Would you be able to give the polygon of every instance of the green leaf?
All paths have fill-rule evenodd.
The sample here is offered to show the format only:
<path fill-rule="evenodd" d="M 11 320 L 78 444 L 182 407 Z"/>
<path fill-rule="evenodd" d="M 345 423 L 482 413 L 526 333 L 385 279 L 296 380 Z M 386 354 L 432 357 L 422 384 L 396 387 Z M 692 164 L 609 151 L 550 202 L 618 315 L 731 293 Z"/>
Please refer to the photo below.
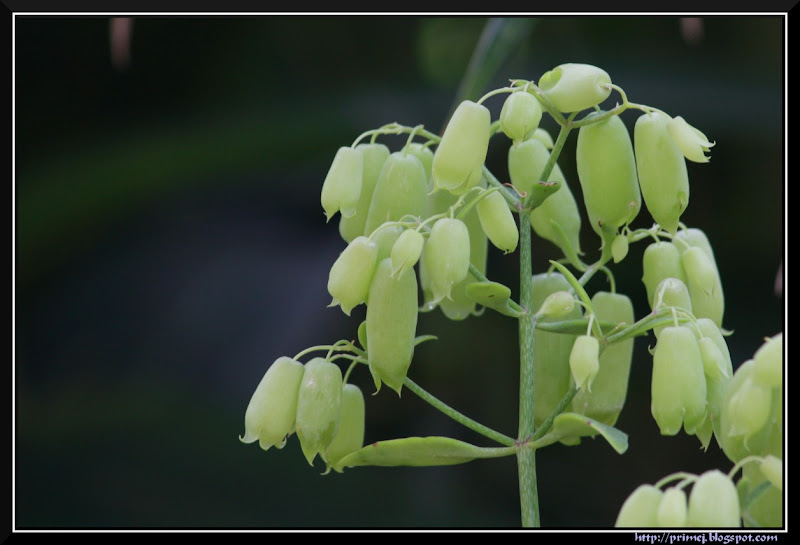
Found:
<path fill-rule="evenodd" d="M 551 181 L 538 181 L 534 183 L 530 193 L 532 194 L 531 201 L 531 210 L 535 209 L 542 205 L 547 198 L 561 188 L 561 182 L 557 180 L 553 180 Z"/>
<path fill-rule="evenodd" d="M 465 289 L 466 295 L 471 299 L 484 306 L 492 309 L 502 314 L 513 317 L 519 317 L 520 313 L 510 306 L 509 302 L 511 294 L 511 289 L 501 283 L 487 281 L 481 282 L 474 282 L 467 285 Z"/>
<path fill-rule="evenodd" d="M 624 432 L 585 416 L 575 413 L 562 413 L 556 417 L 551 430 L 537 442 L 544 446 L 565 439 L 574 439 L 585 436 L 593 436 L 600 434 L 617 453 L 622 454 L 628 449 L 628 436 Z"/>
<path fill-rule="evenodd" d="M 430 437 L 412 437 L 375 442 L 347 455 L 339 461 L 338 467 L 377 466 L 430 466 L 451 465 L 465 463 L 478 458 L 486 458 L 514 454 L 514 448 L 483 448 L 450 438 L 444 437 L 432 436 Z"/>

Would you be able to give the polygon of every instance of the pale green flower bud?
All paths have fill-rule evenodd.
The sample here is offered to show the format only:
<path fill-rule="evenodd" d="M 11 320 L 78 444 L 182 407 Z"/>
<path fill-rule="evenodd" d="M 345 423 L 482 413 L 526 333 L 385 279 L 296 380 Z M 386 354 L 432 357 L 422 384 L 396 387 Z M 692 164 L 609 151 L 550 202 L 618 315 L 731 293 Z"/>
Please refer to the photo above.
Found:
<path fill-rule="evenodd" d="M 664 493 L 659 489 L 651 485 L 639 485 L 634 491 L 625 501 L 621 508 L 614 526 L 616 527 L 654 528 L 659 526 L 658 521 L 658 510 Z"/>
<path fill-rule="evenodd" d="M 545 317 L 553 319 L 559 319 L 569 315 L 575 306 L 575 300 L 572 294 L 567 291 L 559 291 L 549 295 L 544 301 L 536 314 L 537 319 L 541 317 Z"/>
<path fill-rule="evenodd" d="M 577 337 L 571 351 L 569 360 L 572 377 L 577 387 L 591 392 L 591 385 L 599 370 L 599 342 L 595 337 L 587 335 L 583 335 Z"/>
<path fill-rule="evenodd" d="M 422 234 L 414 229 L 406 229 L 399 237 L 392 247 L 391 255 L 393 276 L 401 275 L 410 269 L 412 270 L 419 259 L 424 245 L 424 238 Z"/>
<path fill-rule="evenodd" d="M 390 151 L 385 145 L 376 143 L 370 144 L 363 143 L 356 146 L 356 150 L 362 151 L 363 159 L 363 171 L 361 191 L 354 215 L 347 217 L 343 214 L 340 219 L 339 228 L 340 235 L 348 243 L 360 235 L 369 234 L 364 232 L 366 221 L 374 190 L 383 165 L 390 155 Z"/>
<path fill-rule="evenodd" d="M 340 417 L 337 431 L 330 444 L 324 452 L 323 457 L 328 465 L 338 472 L 343 470 L 335 465 L 345 456 L 363 447 L 364 438 L 365 418 L 365 404 L 363 395 L 360 389 L 354 384 L 344 384 L 342 392 L 342 400 Z"/>
<path fill-rule="evenodd" d="M 757 351 L 754 356 L 754 366 L 752 378 L 754 381 L 768 388 L 779 388 L 783 383 L 782 370 L 783 372 L 783 351 L 782 332 L 766 341 Z"/>
<path fill-rule="evenodd" d="M 718 470 L 711 470 L 702 474 L 694 484 L 689 497 L 688 514 L 688 527 L 709 527 L 713 528 L 726 527 L 741 527 L 741 514 L 739 500 L 736 488 L 731 479 L 725 474 Z"/>
<path fill-rule="evenodd" d="M 676 278 L 685 284 L 686 279 L 680 258 L 680 251 L 672 242 L 661 241 L 649 244 L 643 253 L 643 275 L 642 280 L 645 285 L 649 304 L 653 308 L 653 297 L 660 282 L 666 278 Z"/>
<path fill-rule="evenodd" d="M 627 236 L 623 234 L 619 234 L 614 238 L 611 251 L 614 262 L 618 263 L 625 258 L 627 254 L 629 249 L 629 245 Z"/>
<path fill-rule="evenodd" d="M 544 145 L 546 149 L 551 150 L 554 146 L 554 142 L 551 135 L 544 129 L 540 127 L 535 130 L 530 136 L 529 139 L 535 139 L 539 141 Z"/>
<path fill-rule="evenodd" d="M 458 106 L 450 120 L 434 155 L 432 170 L 435 189 L 445 189 L 459 196 L 479 184 L 482 176 L 483 166 L 487 154 L 490 135 L 491 116 L 489 111 L 485 106 L 466 100 Z"/>
<path fill-rule="evenodd" d="M 752 376 L 744 380 L 740 387 L 731 397 L 727 406 L 727 415 L 731 424 L 730 435 L 735 436 L 741 435 L 747 438 L 762 429 L 768 422 L 771 410 L 772 400 L 772 390 L 752 380 Z"/>
<path fill-rule="evenodd" d="M 363 173 L 363 156 L 360 149 L 348 147 L 341 147 L 337 152 L 323 184 L 321 195 L 321 203 L 325 211 L 328 222 L 336 212 L 340 211 L 344 217 L 352 217 L 356 212 L 362 187 Z"/>
<path fill-rule="evenodd" d="M 538 82 L 539 87 L 557 110 L 567 113 L 575 112 L 590 108 L 604 101 L 611 93 L 610 83 L 611 79 L 607 72 L 598 67 L 592 65 L 575 63 L 567 63 L 559 66 L 545 73 Z"/>
<path fill-rule="evenodd" d="M 687 327 L 670 327 L 664 328 L 661 332 L 653 354 L 653 362 L 651 396 L 651 412 L 659 427 L 662 435 L 676 435 L 683 424 L 688 434 L 693 434 L 706 417 L 706 385 L 701 354 L 694 333 Z"/>
<path fill-rule="evenodd" d="M 525 91 L 517 91 L 509 95 L 504 102 L 500 115 L 500 128 L 509 138 L 516 142 L 527 139 L 531 133 L 537 129 L 542 116 L 542 108 L 537 98 L 531 94 Z"/>
<path fill-rule="evenodd" d="M 476 207 L 481 225 L 488 238 L 494 245 L 505 253 L 513 252 L 516 248 L 520 237 L 517 225 L 505 199 L 497 191 L 478 201 Z"/>
<path fill-rule="evenodd" d="M 327 449 L 336 433 L 340 415 L 342 400 L 342 373 L 337 365 L 318 356 L 307 362 L 298 393 L 296 428 L 302 451 L 309 464 L 313 465 L 314 457 Z"/>
<path fill-rule="evenodd" d="M 470 243 L 468 230 L 464 222 L 453 218 L 442 218 L 435 222 L 424 249 L 426 265 L 434 298 L 433 302 L 437 303 L 445 297 L 449 297 L 453 286 L 466 278 L 469 272 L 470 256 Z"/>
<path fill-rule="evenodd" d="M 709 148 L 714 146 L 702 132 L 690 125 L 682 118 L 682 117 L 678 116 L 671 119 L 667 124 L 668 131 L 674 142 L 686 158 L 694 162 L 704 163 L 710 160 L 704 153 L 709 152 Z"/>
<path fill-rule="evenodd" d="M 671 487 L 665 490 L 658 507 L 657 514 L 658 526 L 668 528 L 677 528 L 686 526 L 688 512 L 687 499 L 685 492 L 681 489 L 676 487 Z"/>
<path fill-rule="evenodd" d="M 777 488 L 782 491 L 783 477 L 783 461 L 772 455 L 767 455 L 761 462 L 759 467 L 763 475 Z"/>
<path fill-rule="evenodd" d="M 272 445 L 282 449 L 286 442 L 286 437 L 294 431 L 300 385 L 305 370 L 302 364 L 288 357 L 280 357 L 269 367 L 252 396 L 245 413 L 245 434 L 239 438 L 244 443 L 252 443 L 258 440 L 261 448 L 267 451 Z"/>
<path fill-rule="evenodd" d="M 330 270 L 327 288 L 333 299 L 329 306 L 341 305 L 342 311 L 349 316 L 352 308 L 366 301 L 377 261 L 378 251 L 377 246 L 365 236 L 359 236 L 351 242 L 334 263 Z"/>

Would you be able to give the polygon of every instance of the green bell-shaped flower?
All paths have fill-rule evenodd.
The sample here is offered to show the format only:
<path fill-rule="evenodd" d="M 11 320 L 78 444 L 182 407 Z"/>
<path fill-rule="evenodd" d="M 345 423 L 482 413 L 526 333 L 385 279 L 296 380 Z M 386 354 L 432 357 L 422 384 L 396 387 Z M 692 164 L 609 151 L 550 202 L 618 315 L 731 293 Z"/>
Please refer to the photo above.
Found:
<path fill-rule="evenodd" d="M 516 143 L 525 140 L 538 128 L 542 115 L 542 108 L 537 98 L 524 90 L 511 93 L 506 99 L 500 112 L 500 128 L 506 135 Z"/>
<path fill-rule="evenodd" d="M 283 448 L 286 442 L 286 437 L 294 431 L 300 385 L 304 372 L 304 365 L 288 357 L 280 357 L 268 368 L 252 396 L 245 414 L 245 434 L 239 438 L 244 443 L 252 443 L 258 440 L 261 448 L 267 450 L 271 447 Z"/>
<path fill-rule="evenodd" d="M 323 456 L 329 467 L 341 473 L 343 469 L 336 464 L 345 456 L 363 447 L 364 439 L 365 417 L 365 404 L 362 392 L 356 385 L 347 383 L 343 386 L 342 395 L 341 411 L 337 431 L 324 453 Z"/>
<path fill-rule="evenodd" d="M 374 242 L 370 241 L 364 236 L 359 236 L 352 241 L 336 260 L 330 270 L 327 288 L 333 299 L 329 306 L 341 305 L 342 311 L 349 316 L 352 308 L 366 301 L 378 257 L 378 249 Z"/>
<path fill-rule="evenodd" d="M 416 274 L 392 275 L 392 258 L 386 258 L 377 264 L 370 290 L 366 319 L 367 352 L 370 369 L 377 391 L 383 381 L 399 395 L 413 356 L 418 310 Z"/>
<path fill-rule="evenodd" d="M 670 326 L 663 329 L 660 334 L 654 351 L 651 390 L 651 412 L 659 427 L 662 435 L 676 435 L 683 425 L 687 433 L 693 434 L 706 417 L 706 384 L 701 356 L 695 335 L 689 327 L 676 327 Z"/>
<path fill-rule="evenodd" d="M 777 388 L 782 386 L 783 382 L 783 351 L 782 332 L 766 340 L 764 344 L 758 349 L 754 355 L 754 366 L 752 379 L 757 383 L 768 388 Z"/>
<path fill-rule="evenodd" d="M 678 116 L 671 119 L 667 124 L 668 131 L 673 141 L 677 147 L 686 158 L 694 162 L 705 163 L 710 160 L 705 154 L 716 144 L 709 141 L 707 137 L 700 131 L 686 122 L 682 117 Z"/>
<path fill-rule="evenodd" d="M 719 272 L 711 246 L 704 232 L 696 228 L 680 229 L 675 236 L 673 242 L 683 254 L 688 248 L 697 247 L 703 249 L 710 263 L 716 272 L 716 281 L 713 288 L 710 292 L 692 286 L 692 282 L 688 282 L 690 272 L 686 270 L 687 284 L 692 302 L 692 311 L 696 318 L 710 318 L 718 327 L 722 327 L 722 321 L 724 313 L 724 293 Z"/>
<path fill-rule="evenodd" d="M 653 303 L 653 297 L 659 284 L 666 278 L 675 278 L 686 284 L 686 277 L 681 262 L 679 249 L 671 242 L 661 241 L 649 244 L 643 253 L 643 275 L 642 280 L 645 286 L 649 303 L 652 309 Z"/>
<path fill-rule="evenodd" d="M 365 234 L 365 225 L 375 187 L 383 165 L 390 154 L 389 148 L 382 144 L 375 143 L 369 144 L 363 143 L 356 146 L 363 156 L 363 171 L 361 192 L 353 215 L 348 217 L 344 215 L 341 216 L 339 226 L 340 235 L 348 243 L 357 237 Z"/>
<path fill-rule="evenodd" d="M 663 495 L 659 504 L 657 512 L 657 519 L 659 527 L 672 528 L 684 527 L 687 523 L 688 511 L 687 498 L 685 493 L 682 489 L 675 487 L 670 487 L 664 491 Z"/>
<path fill-rule="evenodd" d="M 599 359 L 599 342 L 595 337 L 588 335 L 582 335 L 577 337 L 571 351 L 569 360 L 571 373 L 573 379 L 578 389 L 590 392 L 592 383 L 600 368 Z"/>
<path fill-rule="evenodd" d="M 420 232 L 414 229 L 406 229 L 398 238 L 392 247 L 391 255 L 392 265 L 392 274 L 396 276 L 401 275 L 410 269 L 412 270 L 419 259 L 424 245 L 424 237 Z"/>
<path fill-rule="evenodd" d="M 444 298 L 450 296 L 453 286 L 466 278 L 469 272 L 470 256 L 470 248 L 469 233 L 465 224 L 460 220 L 452 218 L 443 218 L 436 221 L 433 226 L 428 240 L 424 249 L 425 260 L 435 305 Z"/>
<path fill-rule="evenodd" d="M 435 188 L 440 190 L 444 189 L 456 195 L 460 195 L 479 184 L 482 177 L 483 167 L 487 154 L 490 135 L 491 116 L 489 110 L 484 106 L 466 99 L 457 107 L 446 128 L 434 155 L 432 167 L 432 175 Z"/>
<path fill-rule="evenodd" d="M 634 144 L 639 182 L 646 207 L 655 221 L 664 229 L 674 234 L 677 230 L 681 215 L 688 206 L 689 198 L 689 187 L 688 174 L 684 158 L 680 150 L 673 142 L 668 130 L 669 119 L 659 112 L 651 112 L 638 117 L 634 130 Z"/>
<path fill-rule="evenodd" d="M 567 113 L 575 112 L 590 108 L 604 101 L 611 93 L 610 83 L 611 79 L 607 72 L 593 65 L 574 63 L 565 63 L 543 74 L 538 83 L 539 87 L 557 110 Z"/>
<path fill-rule="evenodd" d="M 505 199 L 497 192 L 493 192 L 479 201 L 476 206 L 481 225 L 488 238 L 494 245 L 505 253 L 513 252 L 517 247 L 519 236 L 517 225 Z"/>
<path fill-rule="evenodd" d="M 664 493 L 659 489 L 651 485 L 639 485 L 625 501 L 621 508 L 614 527 L 654 528 L 659 526 L 658 519 L 658 512 Z"/>
<path fill-rule="evenodd" d="M 636 170 L 636 162 L 632 143 L 626 127 L 617 115 L 606 120 L 581 127 L 578 136 L 576 150 L 576 161 L 578 174 L 588 215 L 593 230 L 605 239 L 610 236 L 612 241 L 619 228 L 632 222 L 639 212 L 641 205 L 641 197 Z"/>
<path fill-rule="evenodd" d="M 298 393 L 296 428 L 302 451 L 311 466 L 317 454 L 325 452 L 336 433 L 341 411 L 342 397 L 342 373 L 337 365 L 318 356 L 307 362 Z"/>
<path fill-rule="evenodd" d="M 567 291 L 563 290 L 548 295 L 538 310 L 535 315 L 537 319 L 542 318 L 550 318 L 556 320 L 569 315 L 575 306 L 575 300 L 573 295 Z"/>
<path fill-rule="evenodd" d="M 741 514 L 738 494 L 735 485 L 727 475 L 718 470 L 711 470 L 701 474 L 693 486 L 689 498 L 687 518 L 688 526 L 706 528 L 741 527 Z"/>
<path fill-rule="evenodd" d="M 348 147 L 340 147 L 326 176 L 321 192 L 321 202 L 328 221 L 340 210 L 343 216 L 350 217 L 356 213 L 362 187 L 364 159 L 360 149 Z"/>
<path fill-rule="evenodd" d="M 414 154 L 399 152 L 394 152 L 385 160 L 374 189 L 364 229 L 364 235 L 368 236 L 383 223 L 391 221 L 397 221 L 407 215 L 418 217 L 424 216 L 427 210 L 427 201 L 428 185 L 424 165 Z"/>

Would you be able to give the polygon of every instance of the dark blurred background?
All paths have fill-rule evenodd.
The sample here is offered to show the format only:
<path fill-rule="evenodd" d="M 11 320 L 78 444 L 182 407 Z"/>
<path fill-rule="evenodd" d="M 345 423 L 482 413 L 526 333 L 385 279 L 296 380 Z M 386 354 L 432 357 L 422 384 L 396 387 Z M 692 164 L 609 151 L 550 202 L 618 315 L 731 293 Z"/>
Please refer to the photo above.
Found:
<path fill-rule="evenodd" d="M 15 525 L 20 528 L 518 527 L 517 465 L 512 457 L 439 468 L 359 468 L 325 476 L 305 462 L 295 436 L 282 451 L 239 443 L 248 399 L 270 363 L 279 356 L 354 336 L 365 309 L 361 305 L 349 319 L 337 308 L 328 308 L 327 274 L 344 244 L 337 233 L 338 217 L 326 225 L 318 195 L 334 152 L 366 130 L 394 121 L 440 132 L 487 19 L 391 16 L 143 17 L 117 23 L 114 42 L 109 17 L 20 17 L 15 18 L 16 84 Z M 682 221 L 704 229 L 713 244 L 726 295 L 725 325 L 735 367 L 752 356 L 764 338 L 784 329 L 784 297 L 774 289 L 785 251 L 784 100 L 784 18 L 747 16 L 702 18 L 604 16 L 515 20 L 499 28 L 517 41 L 472 99 L 515 78 L 534 79 L 562 62 L 587 62 L 604 68 L 631 99 L 682 116 L 716 142 L 708 165 L 688 164 L 692 199 Z M 638 484 L 655 482 L 670 473 L 732 467 L 714 442 L 705 454 L 694 436 L 661 437 L 649 411 L 650 338 L 637 341 L 628 402 L 616 426 L 630 435 L 629 452 L 619 456 L 601 439 L 544 449 L 537 455 L 542 524 L 551 527 L 604 527 L 612 525 L 623 501 Z M 418 347 L 409 377 L 457 409 L 511 436 L 517 432 L 517 324 L 493 313 L 451 323 L 438 311 L 420 316 L 418 332 L 440 337 Z M 446 435 L 491 447 L 486 439 L 458 426 L 405 390 L 401 399 L 386 389 L 367 399 L 366 442 L 410 435 Z M 632 296 L 638 317 L 648 312 L 641 276 L 642 242 L 614 269 L 618 288 Z M 517 256 L 490 250 L 488 275 L 518 291 Z M 503 180 L 508 140 L 493 138 L 487 164 Z M 559 163 L 578 198 L 572 135 Z M 556 255 L 553 245 L 534 238 L 535 273 Z M 597 258 L 598 238 L 586 227 L 582 244 L 588 260 Z M 363 367 L 352 378 L 368 395 L 374 390 Z M 590 292 L 609 287 L 599 276 L 588 285 Z M 652 224 L 644 208 L 633 227 Z M 496 118 L 503 99 L 486 102 Z M 629 111 L 622 118 L 631 129 L 638 114 Z M 396 150 L 403 140 L 385 140 Z"/>

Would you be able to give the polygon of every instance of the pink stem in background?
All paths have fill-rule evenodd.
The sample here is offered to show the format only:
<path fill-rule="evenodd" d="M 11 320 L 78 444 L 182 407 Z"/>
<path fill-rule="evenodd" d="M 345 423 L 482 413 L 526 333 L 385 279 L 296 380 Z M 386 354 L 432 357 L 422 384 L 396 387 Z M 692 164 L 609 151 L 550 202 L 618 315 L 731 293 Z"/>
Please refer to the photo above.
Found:
<path fill-rule="evenodd" d="M 130 61 L 130 50 L 133 18 L 127 17 L 119 17 L 110 19 L 110 52 L 112 65 L 118 71 L 123 72 L 128 68 Z"/>

